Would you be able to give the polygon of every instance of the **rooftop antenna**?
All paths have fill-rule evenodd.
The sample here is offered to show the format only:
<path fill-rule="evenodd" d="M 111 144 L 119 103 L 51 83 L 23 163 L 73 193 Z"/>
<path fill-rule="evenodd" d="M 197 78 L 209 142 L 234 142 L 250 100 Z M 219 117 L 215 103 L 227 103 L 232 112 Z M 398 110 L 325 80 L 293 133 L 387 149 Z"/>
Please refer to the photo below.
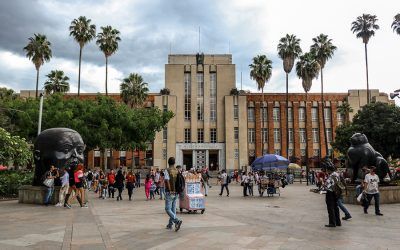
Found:
<path fill-rule="evenodd" d="M 242 65 L 241 68 L 241 76 L 240 74 L 241 80 L 241 91 L 242 89 Z"/>
<path fill-rule="evenodd" d="M 200 34 L 201 30 L 200 32 L 200 27 L 199 25 L 198 38 L 199 46 L 198 51 L 200 54 L 201 43 L 200 36 L 201 32 Z"/>

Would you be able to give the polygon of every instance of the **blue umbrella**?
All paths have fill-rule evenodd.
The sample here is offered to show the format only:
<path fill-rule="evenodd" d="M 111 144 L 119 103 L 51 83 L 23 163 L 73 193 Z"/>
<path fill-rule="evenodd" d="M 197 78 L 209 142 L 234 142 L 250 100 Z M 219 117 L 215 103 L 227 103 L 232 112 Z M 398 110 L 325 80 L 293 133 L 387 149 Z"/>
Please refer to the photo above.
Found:
<path fill-rule="evenodd" d="M 279 155 L 270 154 L 266 154 L 266 155 L 259 157 L 252 163 L 251 167 L 253 171 L 262 171 L 260 170 L 268 171 L 279 170 L 288 168 L 289 163 L 288 159 L 285 158 Z"/>

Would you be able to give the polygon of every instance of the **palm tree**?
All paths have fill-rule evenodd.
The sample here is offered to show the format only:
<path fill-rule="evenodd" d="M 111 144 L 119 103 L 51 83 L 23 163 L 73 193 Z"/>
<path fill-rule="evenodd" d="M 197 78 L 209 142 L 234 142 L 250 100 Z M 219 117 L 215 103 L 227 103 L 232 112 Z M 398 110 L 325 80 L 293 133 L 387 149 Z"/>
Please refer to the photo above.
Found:
<path fill-rule="evenodd" d="M 48 79 L 44 84 L 44 89 L 45 87 L 46 94 L 60 93 L 64 93 L 69 91 L 70 87 L 69 86 L 69 77 L 65 76 L 63 71 L 59 70 L 53 70 L 47 75 L 46 75 Z"/>
<path fill-rule="evenodd" d="M 324 95 L 323 86 L 323 69 L 327 61 L 333 56 L 334 52 L 337 48 L 332 43 L 332 39 L 329 39 L 327 35 L 321 34 L 313 39 L 314 44 L 312 46 L 311 44 L 311 49 L 310 51 L 313 55 L 319 64 L 320 68 L 321 84 L 321 93 L 322 111 L 323 129 L 325 140 L 325 145 L 326 153 L 328 156 L 328 143 L 326 139 L 327 138 L 326 134 L 325 111 Z"/>
<path fill-rule="evenodd" d="M 394 32 L 396 32 L 399 36 L 400 34 L 400 13 L 398 14 L 394 17 L 394 20 L 391 26 Z"/>
<path fill-rule="evenodd" d="M 99 47 L 102 52 L 104 53 L 106 61 L 106 72 L 105 83 L 106 95 L 108 96 L 107 80 L 108 74 L 108 57 L 115 53 L 118 49 L 118 42 L 122 40 L 119 36 L 120 32 L 118 30 L 114 29 L 110 26 L 105 26 L 107 27 L 101 27 L 102 32 L 97 35 L 97 39 L 96 43 Z"/>
<path fill-rule="evenodd" d="M 319 72 L 320 66 L 318 62 L 312 53 L 305 53 L 304 55 L 300 56 L 300 60 L 297 62 L 296 67 L 296 71 L 297 75 L 301 80 L 302 78 L 302 85 L 306 95 L 305 108 L 305 118 L 306 130 L 307 128 L 307 110 L 308 96 L 308 92 L 310 91 L 312 84 L 312 80 L 317 77 Z M 308 145 L 307 130 L 305 136 L 306 141 L 305 146 L 306 169 L 306 176 L 308 176 Z M 308 184 L 308 177 L 307 179 L 307 186 Z"/>
<path fill-rule="evenodd" d="M 279 57 L 283 60 L 283 67 L 286 74 L 286 125 L 287 131 L 286 129 L 287 134 L 286 138 L 287 152 L 287 156 L 289 159 L 289 132 L 288 111 L 289 107 L 288 106 L 288 76 L 292 69 L 293 68 L 295 59 L 301 55 L 302 51 L 300 45 L 300 39 L 297 39 L 295 35 L 291 35 L 287 34 L 285 37 L 281 38 L 277 48 L 278 48 L 278 53 Z"/>
<path fill-rule="evenodd" d="M 272 61 L 268 59 L 266 55 L 257 55 L 257 56 L 253 58 L 253 63 L 249 65 L 250 69 L 251 69 L 250 74 L 251 79 L 255 80 L 257 85 L 258 90 L 262 90 L 262 105 L 264 105 L 264 90 L 265 85 L 269 80 L 271 78 L 272 72 Z M 262 119 L 261 120 L 261 125 L 262 137 L 264 136 L 263 129 L 264 121 L 263 116 L 263 112 L 261 115 Z M 263 149 L 264 151 L 264 138 L 262 138 L 262 144 L 261 148 L 262 154 L 264 154 Z M 262 107 L 264 110 L 264 106 Z"/>
<path fill-rule="evenodd" d="M 79 45 L 80 46 L 79 59 L 79 63 L 78 84 L 78 97 L 80 94 L 80 83 L 81 69 L 81 65 L 82 51 L 85 44 L 86 44 L 95 38 L 96 34 L 96 27 L 94 24 L 90 24 L 92 19 L 88 19 L 84 16 L 80 16 L 78 19 L 74 19 L 71 23 L 70 27 L 69 28 L 70 32 L 70 36 L 73 36 L 75 40 Z"/>
<path fill-rule="evenodd" d="M 51 43 L 48 41 L 46 36 L 41 34 L 34 34 L 34 37 L 30 37 L 28 45 L 23 48 L 26 52 L 26 56 L 34 63 L 37 73 L 36 80 L 36 95 L 35 93 L 36 99 L 38 96 L 38 92 L 39 72 L 40 66 L 42 66 L 46 60 L 46 62 L 50 61 L 50 60 L 52 56 Z"/>
<path fill-rule="evenodd" d="M 139 74 L 133 73 L 131 73 L 128 77 L 123 79 L 122 83 L 120 84 L 121 96 L 123 101 L 132 108 L 141 106 L 147 98 L 149 89 L 148 90 L 148 85 Z"/>
<path fill-rule="evenodd" d="M 347 102 L 343 102 L 342 105 L 338 106 L 337 110 L 341 115 L 344 119 L 344 124 L 348 124 L 349 122 L 349 113 L 353 112 L 353 110 L 349 103 Z"/>
<path fill-rule="evenodd" d="M 352 22 L 351 32 L 356 33 L 356 38 L 362 38 L 363 40 L 365 52 L 366 71 L 367 89 L 367 104 L 369 104 L 370 100 L 369 86 L 368 75 L 368 66 L 367 49 L 367 45 L 369 41 L 370 38 L 375 35 L 375 30 L 379 30 L 379 26 L 375 23 L 378 21 L 376 15 L 364 14 L 361 16 L 357 17 L 356 21 Z"/>

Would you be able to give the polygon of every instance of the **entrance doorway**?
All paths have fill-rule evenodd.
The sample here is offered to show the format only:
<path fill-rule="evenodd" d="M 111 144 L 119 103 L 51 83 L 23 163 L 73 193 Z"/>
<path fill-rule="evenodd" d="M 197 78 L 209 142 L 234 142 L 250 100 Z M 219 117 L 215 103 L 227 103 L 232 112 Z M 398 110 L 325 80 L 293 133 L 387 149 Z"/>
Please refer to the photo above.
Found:
<path fill-rule="evenodd" d="M 219 163 L 218 155 L 218 151 L 216 150 L 210 150 L 209 153 L 209 170 L 211 171 L 215 171 L 219 170 L 218 161 Z"/>
<path fill-rule="evenodd" d="M 186 168 L 186 170 L 188 170 L 192 168 L 193 166 L 192 160 L 193 160 L 192 152 L 191 150 L 189 151 L 183 151 L 183 164 Z"/>

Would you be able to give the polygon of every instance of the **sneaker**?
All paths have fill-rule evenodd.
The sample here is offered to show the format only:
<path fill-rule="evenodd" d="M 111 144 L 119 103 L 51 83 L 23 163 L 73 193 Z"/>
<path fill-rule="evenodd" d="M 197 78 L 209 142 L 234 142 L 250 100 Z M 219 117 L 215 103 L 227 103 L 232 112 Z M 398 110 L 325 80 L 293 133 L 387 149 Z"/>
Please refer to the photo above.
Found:
<path fill-rule="evenodd" d="M 85 204 L 80 207 L 82 208 L 88 208 L 88 205 Z"/>
<path fill-rule="evenodd" d="M 58 203 L 54 206 L 59 207 L 63 206 L 62 205 L 61 203 Z"/>
<path fill-rule="evenodd" d="M 69 209 L 71 209 L 71 205 L 69 204 L 64 204 L 64 208 L 65 207 Z"/>
<path fill-rule="evenodd" d="M 182 224 L 182 220 L 178 221 L 175 225 L 175 232 L 179 231 L 180 228 Z"/>
<path fill-rule="evenodd" d="M 172 225 L 167 225 L 166 228 L 168 230 L 172 230 Z"/>
<path fill-rule="evenodd" d="M 227 197 L 229 197 L 229 194 L 227 194 Z"/>
<path fill-rule="evenodd" d="M 380 213 L 376 213 L 377 216 L 383 216 L 383 214 L 379 212 Z"/>
<path fill-rule="evenodd" d="M 341 220 L 351 220 L 352 217 L 350 216 L 346 216 L 341 218 L 343 219 Z"/>
<path fill-rule="evenodd" d="M 364 214 L 368 214 L 368 213 L 367 209 L 364 209 Z"/>

